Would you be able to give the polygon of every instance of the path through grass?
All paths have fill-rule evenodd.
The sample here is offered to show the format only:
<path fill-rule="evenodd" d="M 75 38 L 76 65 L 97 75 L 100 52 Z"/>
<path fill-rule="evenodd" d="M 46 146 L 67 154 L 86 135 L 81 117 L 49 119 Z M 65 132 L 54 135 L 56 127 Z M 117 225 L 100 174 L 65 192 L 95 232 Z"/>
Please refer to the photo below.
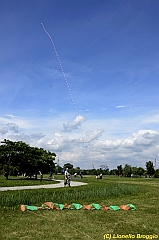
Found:
<path fill-rule="evenodd" d="M 97 240 L 104 239 L 104 236 L 111 237 L 111 239 L 116 239 L 112 237 L 117 237 L 117 234 L 121 235 L 132 234 L 137 239 L 138 234 L 149 236 L 159 236 L 159 208 L 158 204 L 159 194 L 159 180 L 153 179 L 149 180 L 141 179 L 128 179 L 108 178 L 104 177 L 101 181 L 95 181 L 94 176 L 85 178 L 81 181 L 89 182 L 87 186 L 57 189 L 26 190 L 9 192 L 1 192 L 0 208 L 1 232 L 2 239 L 11 240 L 18 239 L 25 239 L 30 240 L 34 239 L 39 240 L 47 240 L 51 239 L 55 240 L 66 239 L 74 240 L 87 239 L 92 239 Z M 45 210 L 30 212 L 26 212 L 22 213 L 19 208 L 19 204 L 24 204 L 39 205 L 46 201 L 50 201 L 62 203 L 66 202 L 70 203 L 74 202 L 82 204 L 88 204 L 93 202 L 109 206 L 112 205 L 119 205 L 131 203 L 136 206 L 136 211 L 121 211 L 123 210 L 115 211 L 110 210 L 108 211 L 96 210 L 92 211 L 82 210 L 67 210 L 67 209 L 60 211 L 55 210 L 51 211 Z M 123 240 L 127 238 L 119 238 Z"/>

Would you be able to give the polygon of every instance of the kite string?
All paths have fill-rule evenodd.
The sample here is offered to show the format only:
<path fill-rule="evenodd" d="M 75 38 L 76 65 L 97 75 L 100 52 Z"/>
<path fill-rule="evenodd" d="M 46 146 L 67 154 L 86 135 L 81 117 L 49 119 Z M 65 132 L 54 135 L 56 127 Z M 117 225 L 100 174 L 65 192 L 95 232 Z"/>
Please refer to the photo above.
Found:
<path fill-rule="evenodd" d="M 54 43 L 51 36 L 50 35 L 46 30 L 43 24 L 42 22 L 41 24 L 44 31 L 47 35 L 49 38 L 51 42 L 56 56 L 62 72 L 63 77 L 65 81 L 69 94 L 71 101 L 77 118 L 78 114 L 78 112 L 72 96 L 72 95 L 68 82 L 66 78 L 65 71 L 64 73 L 63 67 L 62 65 L 59 57 Z"/>

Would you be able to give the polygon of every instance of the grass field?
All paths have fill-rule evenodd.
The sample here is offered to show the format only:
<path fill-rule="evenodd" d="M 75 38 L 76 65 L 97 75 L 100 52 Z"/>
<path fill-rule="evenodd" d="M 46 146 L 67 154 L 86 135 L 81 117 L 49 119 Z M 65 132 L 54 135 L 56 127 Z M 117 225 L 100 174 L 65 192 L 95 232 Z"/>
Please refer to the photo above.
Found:
<path fill-rule="evenodd" d="M 54 182 L 54 180 L 53 179 L 49 179 L 49 176 L 48 175 L 44 175 L 42 181 L 41 180 L 39 176 L 38 176 L 37 180 L 33 179 L 26 178 L 21 176 L 20 177 L 10 176 L 9 175 L 9 179 L 6 181 L 5 177 L 1 175 L 0 176 L 0 187 L 4 187 L 21 186 L 27 186 L 38 185 L 53 184 L 58 182 Z"/>
<path fill-rule="evenodd" d="M 68 240 L 92 239 L 96 240 L 105 239 L 159 239 L 159 179 L 133 178 L 132 179 L 128 178 L 106 177 L 104 176 L 102 180 L 96 180 L 94 176 L 84 176 L 83 180 L 75 179 L 87 183 L 89 185 L 69 188 L 45 189 L 13 191 L 0 192 L 1 197 L 0 198 L 0 239 L 13 240 L 25 239 L 30 240 L 51 240 L 70 239 Z M 137 207 L 135 211 L 130 210 L 126 211 L 121 210 L 117 211 L 110 210 L 106 211 L 102 210 L 71 210 L 65 209 L 61 211 L 53 210 L 44 210 L 20 212 L 20 204 L 42 206 L 40 205 L 46 201 L 50 201 L 58 203 L 77 203 L 84 204 L 97 203 L 101 205 L 104 204 L 108 206 L 113 205 L 117 205 L 118 206 L 131 203 Z M 18 181 L 21 183 L 18 185 L 25 185 L 23 180 L 9 180 L 8 185 L 13 186 Z M 0 186 L 7 186 L 2 176 L 0 178 Z M 59 180 L 63 176 L 57 176 Z M 28 181 L 29 185 L 33 181 Z M 34 179 L 32 184 L 36 184 Z"/>

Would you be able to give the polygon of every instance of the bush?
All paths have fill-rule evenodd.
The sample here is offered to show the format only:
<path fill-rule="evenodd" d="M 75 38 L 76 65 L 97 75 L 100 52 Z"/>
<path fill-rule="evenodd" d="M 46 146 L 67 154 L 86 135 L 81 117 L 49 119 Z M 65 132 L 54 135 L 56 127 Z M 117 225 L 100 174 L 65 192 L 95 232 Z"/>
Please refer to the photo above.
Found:
<path fill-rule="evenodd" d="M 154 178 L 159 178 L 159 169 L 157 169 L 154 174 Z"/>

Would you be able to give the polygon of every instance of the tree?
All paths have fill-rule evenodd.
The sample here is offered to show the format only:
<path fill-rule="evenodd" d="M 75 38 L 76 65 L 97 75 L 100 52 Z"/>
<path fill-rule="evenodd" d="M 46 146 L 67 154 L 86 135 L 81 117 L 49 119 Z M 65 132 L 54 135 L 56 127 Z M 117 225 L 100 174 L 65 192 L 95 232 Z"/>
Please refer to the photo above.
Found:
<path fill-rule="evenodd" d="M 71 163 L 67 163 L 65 164 L 64 164 L 63 168 L 66 169 L 66 168 L 71 169 L 73 168 L 73 165 Z"/>
<path fill-rule="evenodd" d="M 151 161 L 147 162 L 146 163 L 147 174 L 149 175 L 150 178 L 155 172 L 155 168 L 154 170 L 153 162 Z"/>
<path fill-rule="evenodd" d="M 144 168 L 140 167 L 137 169 L 137 173 L 141 178 L 142 174 L 143 176 L 145 172 Z"/>
<path fill-rule="evenodd" d="M 159 169 L 156 169 L 155 172 L 154 176 L 155 178 L 159 178 Z"/>
<path fill-rule="evenodd" d="M 132 169 L 132 174 L 135 176 L 139 175 L 138 174 L 138 169 L 139 168 L 135 167 L 130 168 Z"/>
<path fill-rule="evenodd" d="M 118 175 L 119 177 L 119 171 L 117 169 L 113 169 L 111 170 L 110 171 L 110 175 Z"/>
<path fill-rule="evenodd" d="M 36 178 L 39 171 L 46 173 L 55 168 L 54 159 L 55 161 L 56 154 L 49 151 L 43 150 L 45 149 L 35 147 L 31 147 L 27 144 L 21 141 L 15 142 L 10 141 L 5 139 L 0 146 L 0 161 L 2 166 L 5 171 L 5 175 L 7 180 L 8 178 L 10 168 L 14 169 L 18 172 L 25 173 L 29 175 L 31 177 L 34 173 Z"/>
<path fill-rule="evenodd" d="M 117 166 L 117 174 L 118 176 L 122 174 L 123 174 L 123 172 L 122 165 L 118 165 L 120 166 Z"/>
<path fill-rule="evenodd" d="M 58 165 L 56 165 L 56 173 L 62 173 L 62 167 Z"/>
<path fill-rule="evenodd" d="M 125 177 L 130 177 L 132 173 L 132 170 L 131 165 L 125 164 L 124 169 L 123 167 L 123 172 Z"/>
<path fill-rule="evenodd" d="M 80 172 L 80 167 L 76 167 L 75 170 L 75 172 L 78 172 L 76 173 Z"/>

